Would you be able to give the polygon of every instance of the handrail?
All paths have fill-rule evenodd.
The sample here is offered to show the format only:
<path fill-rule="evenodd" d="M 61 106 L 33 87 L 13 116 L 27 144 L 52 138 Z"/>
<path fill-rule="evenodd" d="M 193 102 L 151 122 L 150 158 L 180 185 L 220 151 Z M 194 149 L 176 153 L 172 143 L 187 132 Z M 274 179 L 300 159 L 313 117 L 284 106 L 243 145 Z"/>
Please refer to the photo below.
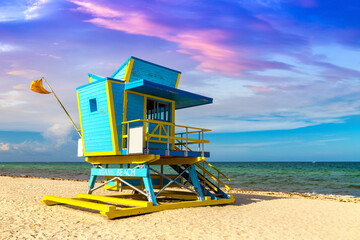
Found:
<path fill-rule="evenodd" d="M 233 181 L 228 177 L 224 174 L 224 173 L 219 170 L 214 166 L 208 162 L 206 161 L 204 162 L 215 170 L 220 174 L 224 176 L 228 181 Z"/>
<path fill-rule="evenodd" d="M 148 119 L 136 119 L 132 120 L 122 122 L 123 130 L 122 139 L 128 139 L 126 143 L 126 150 L 129 146 L 129 137 L 130 123 L 141 122 L 144 128 L 144 141 L 146 145 L 146 152 L 148 154 L 149 142 L 162 143 L 166 143 L 167 147 L 166 155 L 169 155 L 170 151 L 170 144 L 172 145 L 171 149 L 175 149 L 176 145 L 181 145 L 181 152 L 184 145 L 185 151 L 184 157 L 188 157 L 188 151 L 193 151 L 187 145 L 197 144 L 202 157 L 204 157 L 204 144 L 211 142 L 204 139 L 204 132 L 208 132 L 212 130 L 208 129 L 205 129 L 175 124 L 170 122 Z M 157 126 L 151 130 L 153 132 L 149 132 L 149 128 L 150 124 L 154 124 Z M 198 138 L 193 138 L 193 134 L 195 134 L 198 133 Z M 187 131 L 182 132 L 179 128 L 185 128 Z M 181 132 L 176 133 L 175 132 L 176 130 Z M 155 132 L 158 131 L 158 133 Z"/>
<path fill-rule="evenodd" d="M 188 128 L 195 129 L 206 132 L 212 131 L 213 130 L 200 128 L 187 126 L 182 125 L 178 125 L 170 122 L 162 121 L 147 119 L 136 119 L 134 120 L 126 121 L 122 122 L 122 124 L 131 123 L 140 121 L 144 122 L 157 123 L 168 125 L 170 125 L 176 127 Z M 190 135 L 190 132 L 189 133 Z"/>
<path fill-rule="evenodd" d="M 196 163 L 194 164 L 202 170 L 206 172 L 206 174 L 207 174 L 214 180 L 218 182 L 222 185 L 229 190 L 230 190 L 230 187 L 223 182 L 218 178 L 216 177 L 210 172 L 204 168 L 198 163 Z"/>

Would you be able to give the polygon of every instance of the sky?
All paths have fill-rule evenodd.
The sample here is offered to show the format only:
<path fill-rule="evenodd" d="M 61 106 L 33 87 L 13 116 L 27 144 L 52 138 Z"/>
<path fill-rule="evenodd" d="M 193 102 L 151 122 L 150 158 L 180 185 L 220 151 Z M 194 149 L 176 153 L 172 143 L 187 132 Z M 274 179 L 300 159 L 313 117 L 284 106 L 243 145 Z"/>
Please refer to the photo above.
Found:
<path fill-rule="evenodd" d="M 132 55 L 182 72 L 179 88 L 214 98 L 214 104 L 176 111 L 176 124 L 213 129 L 205 137 L 211 140 L 205 150 L 212 152 L 209 161 L 360 161 L 360 1 L 350 0 L 345 2 L 328 0 L 300 0 L 176 1 L 130 1 L 70 0 L 66 1 L 50 0 L 0 0 L 0 162 L 27 161 L 84 161 L 77 157 L 77 135 L 71 124 L 53 96 L 37 94 L 29 90 L 30 82 L 44 76 L 51 85 L 75 121 L 79 125 L 76 95 L 76 88 L 88 82 L 87 73 L 103 76 L 110 76 Z"/>

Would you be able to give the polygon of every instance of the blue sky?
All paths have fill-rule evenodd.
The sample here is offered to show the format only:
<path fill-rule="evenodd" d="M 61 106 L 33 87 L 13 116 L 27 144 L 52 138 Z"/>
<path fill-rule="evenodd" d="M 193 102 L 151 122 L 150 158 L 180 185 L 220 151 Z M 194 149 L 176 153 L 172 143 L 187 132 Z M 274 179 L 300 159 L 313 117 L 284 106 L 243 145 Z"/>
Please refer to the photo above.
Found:
<path fill-rule="evenodd" d="M 211 143 L 207 148 L 213 156 L 208 160 L 218 161 L 359 161 L 360 151 L 359 129 L 360 117 L 360 21 L 358 15 L 360 11 L 360 3 L 356 1 L 305 0 L 211 1 L 159 1 L 60 1 L 52 0 L 0 1 L 0 161 L 68 161 L 83 160 L 76 158 L 76 133 L 54 98 L 48 95 L 35 94 L 29 90 L 30 82 L 43 76 L 47 78 L 74 119 L 78 124 L 78 117 L 75 88 L 87 83 L 87 72 L 108 77 L 131 55 L 178 70 L 182 72 L 179 88 L 215 98 L 213 104 L 191 109 L 178 110 L 175 121 L 179 124 L 214 129 L 209 136 Z"/>

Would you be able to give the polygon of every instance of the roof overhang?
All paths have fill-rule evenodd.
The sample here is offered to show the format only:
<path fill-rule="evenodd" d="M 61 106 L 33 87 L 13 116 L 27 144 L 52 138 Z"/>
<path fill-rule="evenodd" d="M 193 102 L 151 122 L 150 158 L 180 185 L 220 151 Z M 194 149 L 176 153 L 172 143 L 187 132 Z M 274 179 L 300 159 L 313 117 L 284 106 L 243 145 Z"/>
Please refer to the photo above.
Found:
<path fill-rule="evenodd" d="M 125 90 L 130 90 L 134 92 L 140 93 L 171 100 L 175 101 L 175 109 L 179 109 L 208 104 L 213 102 L 213 99 L 200 95 L 174 88 L 144 80 L 137 80 L 139 81 L 129 82 L 125 84 Z"/>

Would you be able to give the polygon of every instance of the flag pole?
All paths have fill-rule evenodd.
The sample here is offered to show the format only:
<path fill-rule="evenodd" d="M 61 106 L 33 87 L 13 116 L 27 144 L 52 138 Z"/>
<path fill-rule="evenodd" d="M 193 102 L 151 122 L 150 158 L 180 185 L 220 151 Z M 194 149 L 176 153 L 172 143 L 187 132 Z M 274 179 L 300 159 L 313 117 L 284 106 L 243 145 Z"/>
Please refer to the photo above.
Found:
<path fill-rule="evenodd" d="M 48 86 L 50 90 L 53 94 L 65 112 L 69 118 L 76 130 L 80 137 L 80 138 L 82 137 L 80 131 L 81 133 L 81 130 L 77 128 L 77 127 L 69 114 L 57 96 L 46 80 L 43 76 L 42 78 L 45 82 L 47 86 Z"/>

